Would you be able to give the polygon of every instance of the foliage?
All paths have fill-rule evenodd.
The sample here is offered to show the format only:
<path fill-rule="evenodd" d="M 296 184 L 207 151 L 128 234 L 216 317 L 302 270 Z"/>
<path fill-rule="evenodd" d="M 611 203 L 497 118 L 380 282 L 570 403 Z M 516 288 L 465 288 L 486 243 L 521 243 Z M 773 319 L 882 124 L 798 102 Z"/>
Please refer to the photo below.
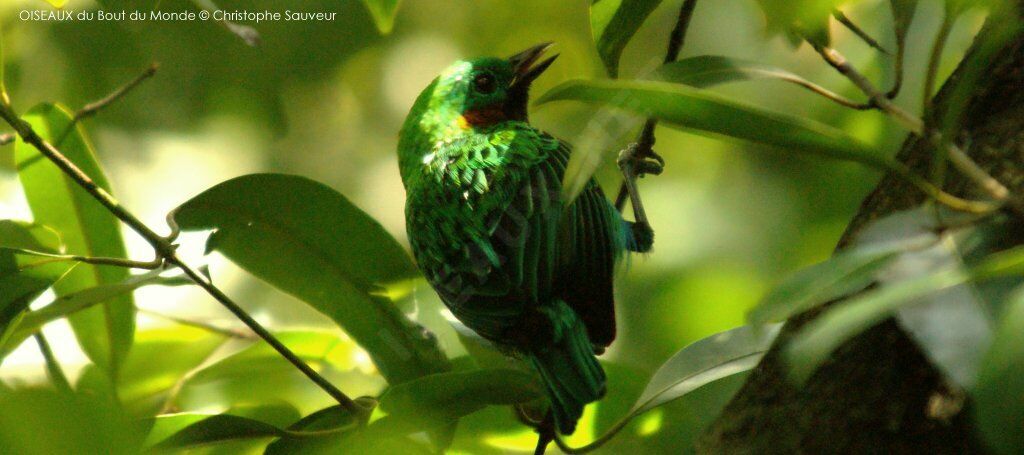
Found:
<path fill-rule="evenodd" d="M 130 272 L 129 250 L 119 219 L 25 139 L 0 149 L 0 165 L 19 181 L 6 187 L 30 210 L 32 221 L 17 221 L 1 208 L 0 237 L 0 362 L 15 357 L 29 339 L 67 321 L 89 363 L 74 373 L 73 390 L 53 390 L 0 373 L 0 447 L 18 453 L 130 453 L 152 451 L 303 453 L 412 453 L 532 451 L 538 439 L 526 423 L 545 412 L 545 394 L 532 369 L 446 317 L 405 250 L 400 227 L 387 220 L 386 199 L 361 187 L 394 180 L 390 137 L 399 128 L 388 97 L 363 94 L 403 78 L 419 78 L 413 51 L 390 61 L 372 48 L 418 36 L 436 29 L 440 15 L 409 2 L 393 35 L 399 0 L 365 0 L 347 24 L 258 24 L 221 23 L 232 35 L 207 24 L 155 24 L 146 30 L 69 24 L 51 37 L 36 32 L 29 40 L 51 39 L 77 76 L 51 92 L 20 41 L 0 56 L 20 63 L 0 65 L 0 93 L 11 87 L 14 100 L 92 99 L 117 67 L 156 55 L 169 58 L 173 79 L 193 81 L 197 91 L 117 102 L 103 124 L 83 123 L 75 112 L 53 102 L 40 103 L 21 117 L 107 194 L 113 193 L 106 174 L 129 181 L 136 165 L 151 158 L 119 155 L 147 125 L 186 136 L 206 127 L 220 135 L 244 118 L 252 124 L 230 142 L 214 141 L 203 153 L 228 155 L 232 176 L 187 199 L 184 189 L 146 181 L 119 191 L 148 220 L 167 216 L 174 249 L 204 237 L 204 254 L 182 254 L 183 262 L 209 261 L 205 277 L 192 276 L 156 244 L 159 260 L 147 272 Z M 607 124 L 584 124 L 579 106 L 547 104 L 564 99 L 615 108 L 671 127 L 657 132 L 662 152 L 684 142 L 704 148 L 668 156 L 667 163 L 688 163 L 653 206 L 673 212 L 686 203 L 687 179 L 708 179 L 710 199 L 733 198 L 732 212 L 763 211 L 796 219 L 788 230 L 710 211 L 675 224 L 659 224 L 654 268 L 638 260 L 622 285 L 622 337 L 601 360 L 609 376 L 608 396 L 588 409 L 576 434 L 559 443 L 588 450 L 681 452 L 715 416 L 775 342 L 797 384 L 815 374 L 841 344 L 884 320 L 895 319 L 953 385 L 976 400 L 971 408 L 987 441 L 1007 454 L 1024 449 L 1021 333 L 1024 259 L 1017 219 L 1000 212 L 968 215 L 945 208 L 952 198 L 887 155 L 900 136 L 877 121 L 881 114 L 798 108 L 822 100 L 897 116 L 876 102 L 862 106 L 812 81 L 821 74 L 731 57 L 708 54 L 665 64 L 636 79 L 618 79 L 627 49 L 661 49 L 668 30 L 645 32 L 663 25 L 659 0 L 594 0 L 589 7 L 589 34 L 563 60 L 585 67 L 579 55 L 595 53 L 609 79 L 573 78 L 538 96 L 539 119 L 611 135 Z M 817 158 L 837 159 L 908 178 L 937 201 L 878 220 L 832 258 L 797 271 L 770 291 L 762 285 L 782 271 L 824 256 L 871 177 Z M 820 49 L 838 45 L 828 26 L 837 8 L 857 8 L 860 2 L 759 0 L 769 33 L 781 32 Z M 774 242 L 774 253 L 757 258 L 744 249 L 731 260 L 761 271 L 744 275 L 722 264 L 714 245 L 689 246 L 704 263 L 671 249 L 696 235 L 683 229 L 732 232 L 731 241 Z M 484 22 L 525 13 L 513 5 L 491 12 L 468 6 L 448 25 L 489 53 L 504 45 L 503 23 Z M 235 320 L 188 312 L 202 306 L 211 287 L 226 289 L 270 331 L 266 335 L 238 328 Z M 607 146 L 577 149 L 563 184 L 575 194 L 595 175 L 604 181 Z M 277 339 L 316 373 L 355 399 L 351 407 L 333 401 L 259 336 Z M 1020 30 L 1017 23 L 995 21 L 991 27 L 997 39 L 966 58 L 966 77 L 977 82 L 983 63 Z M 918 2 L 891 0 L 891 29 L 901 54 L 918 13 Z M 968 83 L 933 133 L 953 137 L 973 85 Z M 769 107 L 759 87 L 782 80 L 809 93 L 782 92 L 786 105 Z M 791 206 L 775 205 L 762 195 L 772 185 L 807 196 Z M 1000 10 L 998 3 L 947 2 L 949 15 Z M 776 342 L 782 322 L 812 310 L 821 315 Z M 739 169 L 755 183 L 733 189 L 704 174 L 736 175 Z M 186 187 L 203 167 L 190 164 L 164 179 Z M 154 311 L 148 303 L 159 294 L 182 296 L 171 311 Z M 155 189 L 173 196 L 142 208 L 133 194 Z M 343 162 L 318 155 L 330 147 L 353 151 Z M 183 8 L 222 11 L 212 0 L 194 0 Z M 351 13 L 353 7 L 323 0 L 311 6 Z M 740 153 L 761 146 L 781 151 L 768 158 Z M 703 1 L 698 15 L 725 6 Z M 265 166 L 283 172 L 238 175 Z M 102 0 L 104 8 L 125 7 L 125 1 Z M 387 178 L 375 172 L 377 161 L 386 162 Z M 48 357 L 51 376 L 62 367 Z M 99 151 L 86 131 L 97 131 Z M 810 228 L 828 231 L 815 240 Z M 112 124 L 133 134 L 112 133 Z"/>

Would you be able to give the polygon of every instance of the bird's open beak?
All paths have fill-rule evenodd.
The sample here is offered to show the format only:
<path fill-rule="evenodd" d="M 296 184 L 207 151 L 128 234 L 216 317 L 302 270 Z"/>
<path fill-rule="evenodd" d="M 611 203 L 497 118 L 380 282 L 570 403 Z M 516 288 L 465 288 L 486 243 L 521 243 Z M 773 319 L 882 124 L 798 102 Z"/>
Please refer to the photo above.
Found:
<path fill-rule="evenodd" d="M 514 70 L 515 76 L 511 84 L 512 88 L 517 88 L 525 89 L 529 87 L 530 83 L 548 68 L 558 56 L 558 54 L 552 56 L 534 65 L 546 50 L 552 46 L 552 41 L 534 46 L 510 57 L 508 61 Z"/>

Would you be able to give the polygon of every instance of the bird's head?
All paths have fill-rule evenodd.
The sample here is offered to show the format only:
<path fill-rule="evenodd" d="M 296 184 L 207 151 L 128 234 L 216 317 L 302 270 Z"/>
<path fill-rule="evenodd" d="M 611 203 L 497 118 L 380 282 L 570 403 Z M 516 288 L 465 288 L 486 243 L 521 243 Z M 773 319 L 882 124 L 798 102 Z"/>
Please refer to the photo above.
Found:
<path fill-rule="evenodd" d="M 456 62 L 441 73 L 435 81 L 422 92 L 416 104 L 420 109 L 414 107 L 409 120 L 418 120 L 420 132 L 442 132 L 449 133 L 481 127 L 508 120 L 527 120 L 528 91 L 531 84 L 555 59 L 557 55 L 541 60 L 544 51 L 550 47 L 551 43 L 545 43 L 525 50 L 506 59 L 494 58 L 482 58 Z"/>

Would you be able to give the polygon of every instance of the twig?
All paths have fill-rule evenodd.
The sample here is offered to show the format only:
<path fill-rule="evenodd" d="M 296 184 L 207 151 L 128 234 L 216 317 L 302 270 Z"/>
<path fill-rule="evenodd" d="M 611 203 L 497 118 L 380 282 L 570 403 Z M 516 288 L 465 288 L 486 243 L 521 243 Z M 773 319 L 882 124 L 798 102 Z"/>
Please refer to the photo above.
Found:
<path fill-rule="evenodd" d="M 63 392 L 71 392 L 72 389 L 68 380 L 54 354 L 47 340 L 41 331 L 36 331 L 33 335 L 40 351 L 44 358 L 48 375 L 57 389 Z"/>
<path fill-rule="evenodd" d="M 815 46 L 816 51 L 822 56 L 824 60 L 857 86 L 869 98 L 869 102 L 892 117 L 912 133 L 927 140 L 932 144 L 944 149 L 951 163 L 966 177 L 971 180 L 995 200 L 1006 205 L 1017 215 L 1024 216 L 1024 206 L 1011 198 L 1009 190 L 997 180 L 982 169 L 965 153 L 950 141 L 943 141 L 941 134 L 937 132 L 926 134 L 924 121 L 897 106 L 865 77 L 849 64 L 845 57 L 834 49 L 822 46 Z"/>
<path fill-rule="evenodd" d="M 122 98 L 143 82 L 153 76 L 154 76 L 159 66 L 157 63 L 152 63 L 144 72 L 131 81 L 115 90 L 107 96 L 101 99 L 85 105 L 74 113 L 71 121 L 60 134 L 55 144 L 59 147 L 67 137 L 73 130 L 77 124 L 83 120 L 93 116 L 106 107 Z"/>
<path fill-rule="evenodd" d="M 163 265 L 163 261 L 159 259 L 148 261 L 139 261 L 121 258 L 101 257 L 91 257 L 76 255 L 55 254 L 20 248 L 5 248 L 18 253 L 61 260 L 80 262 L 95 265 L 103 265 L 137 269 L 154 270 L 159 268 Z"/>
<path fill-rule="evenodd" d="M 635 184 L 636 177 L 643 174 L 645 170 L 638 170 L 633 167 L 633 163 L 651 157 L 664 166 L 663 160 L 653 151 L 655 140 L 654 132 L 658 120 L 654 118 L 648 118 L 645 123 L 633 147 L 625 149 L 620 157 L 624 179 L 615 201 L 615 207 L 619 212 L 623 211 L 627 195 L 629 196 L 635 220 L 638 224 L 647 225 L 648 221 L 642 202 Z M 676 24 L 670 35 L 665 57 L 663 63 L 670 63 L 676 60 L 685 41 L 686 34 L 696 6 L 697 0 L 685 0 L 681 6 Z"/>
<path fill-rule="evenodd" d="M 20 118 L 9 104 L 0 102 L 0 117 L 15 129 L 24 142 L 31 145 L 120 220 L 146 240 L 166 263 L 182 270 L 185 275 L 223 305 L 260 337 L 347 410 L 356 414 L 362 413 L 363 409 L 345 394 L 320 375 L 278 340 L 273 335 L 219 289 L 179 257 L 176 252 L 176 245 L 166 238 L 160 236 L 125 208 L 109 193 L 97 185 L 94 181 L 50 143 L 45 140 L 26 122 Z M 111 99 L 101 106 L 108 104 L 122 95 L 107 97 Z"/>
<path fill-rule="evenodd" d="M 871 47 L 885 54 L 890 54 L 881 44 L 862 29 L 840 10 L 833 10 L 833 17 L 867 44 Z"/>

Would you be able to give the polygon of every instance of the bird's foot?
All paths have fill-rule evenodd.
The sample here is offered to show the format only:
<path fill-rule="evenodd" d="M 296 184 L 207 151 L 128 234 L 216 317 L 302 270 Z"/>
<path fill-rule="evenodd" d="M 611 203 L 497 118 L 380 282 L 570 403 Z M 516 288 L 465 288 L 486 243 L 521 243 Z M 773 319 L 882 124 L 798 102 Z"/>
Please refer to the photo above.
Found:
<path fill-rule="evenodd" d="M 622 172 L 635 177 L 642 177 L 646 175 L 659 175 L 664 171 L 665 161 L 660 155 L 650 148 L 643 148 L 637 143 L 632 143 L 621 151 L 617 159 L 617 164 Z"/>

